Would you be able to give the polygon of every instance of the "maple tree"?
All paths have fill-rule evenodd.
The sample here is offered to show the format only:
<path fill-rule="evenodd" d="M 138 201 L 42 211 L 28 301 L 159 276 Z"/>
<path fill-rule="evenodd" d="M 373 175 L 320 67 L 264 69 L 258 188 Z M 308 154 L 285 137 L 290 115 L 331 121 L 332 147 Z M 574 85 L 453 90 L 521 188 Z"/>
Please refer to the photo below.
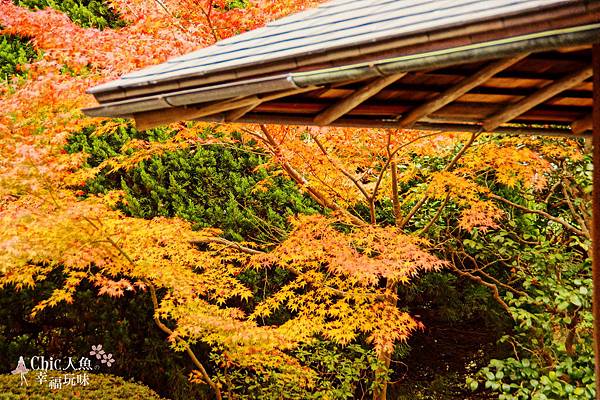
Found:
<path fill-rule="evenodd" d="M 2 113 L 0 123 L 0 287 L 13 286 L 17 289 L 36 286 L 58 268 L 64 272 L 64 283 L 32 310 L 34 315 L 61 302 L 71 302 L 84 281 L 96 286 L 100 295 L 119 297 L 128 292 L 149 291 L 156 325 L 167 334 L 174 347 L 187 353 L 195 366 L 191 380 L 210 386 L 216 397 L 231 396 L 230 369 L 249 370 L 268 379 L 273 376 L 307 390 L 314 388 L 319 374 L 293 355 L 295 350 L 317 338 L 341 345 L 366 341 L 376 350 L 379 362 L 372 392 L 376 399 L 386 398 L 386 378 L 395 347 L 423 325 L 401 307 L 397 286 L 407 284 L 419 274 L 445 268 L 485 286 L 508 313 L 515 313 L 503 295 L 518 290 L 479 268 L 476 255 L 460 243 L 466 236 L 501 230 L 510 208 L 537 215 L 569 232 L 590 239 L 580 212 L 584 205 L 568 205 L 568 215 L 556 215 L 515 203 L 506 193 L 524 193 L 534 196 L 548 189 L 557 164 L 582 160 L 582 152 L 572 141 L 514 138 L 492 139 L 486 135 L 395 130 L 220 125 L 197 123 L 171 125 L 172 133 L 160 140 L 129 139 L 114 156 L 89 164 L 87 154 L 64 151 L 70 137 L 90 128 L 98 138 L 129 128 L 127 121 L 84 118 L 79 109 L 92 103 L 84 89 L 127 72 L 202 47 L 313 4 L 309 2 L 249 1 L 239 8 L 226 1 L 111 1 L 107 3 L 125 22 L 103 30 L 75 25 L 66 15 L 50 8 L 32 11 L 7 0 L 0 0 L 0 24 L 3 34 L 29 38 L 40 56 L 19 67 L 26 71 L 26 80 L 17 77 L 0 84 Z M 268 155 L 260 168 L 270 173 L 251 190 L 267 191 L 278 176 L 286 175 L 322 212 L 292 217 L 288 232 L 263 243 L 225 238 L 217 228 L 192 229 L 191 222 L 171 217 L 140 219 L 118 210 L 133 197 L 121 190 L 91 193 L 88 184 L 99 176 L 123 173 L 172 152 L 212 146 L 235 146 L 243 143 Z M 241 277 L 252 271 L 280 271 L 286 280 L 258 301 L 249 301 L 255 294 Z M 199 341 L 215 349 L 218 372 L 213 375 L 193 348 Z M 443 233 L 440 224 L 453 227 Z M 273 316 L 284 312 L 283 321 Z"/>

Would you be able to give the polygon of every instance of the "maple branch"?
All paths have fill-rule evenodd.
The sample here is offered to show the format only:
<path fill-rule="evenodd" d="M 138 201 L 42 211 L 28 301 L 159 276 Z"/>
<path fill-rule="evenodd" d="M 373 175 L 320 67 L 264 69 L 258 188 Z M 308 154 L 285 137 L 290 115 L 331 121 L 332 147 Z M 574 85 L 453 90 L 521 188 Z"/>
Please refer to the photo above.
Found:
<path fill-rule="evenodd" d="M 308 133 L 315 142 L 321 151 L 332 165 L 338 169 L 341 173 L 353 182 L 353 183 L 359 190 L 363 195 L 367 201 L 371 202 L 371 196 L 367 192 L 363 185 L 348 171 L 338 162 L 336 163 L 331 157 L 327 151 L 324 146 L 317 137 L 311 132 Z"/>
<path fill-rule="evenodd" d="M 398 180 L 397 171 L 397 164 L 393 160 L 392 152 L 391 147 L 391 143 L 392 131 L 388 130 L 386 141 L 386 150 L 388 158 L 390 161 L 391 176 L 392 184 L 392 200 L 394 220 L 397 227 L 400 223 L 401 208 L 399 200 Z M 378 178 L 378 182 L 381 180 L 382 174 L 381 172 Z M 375 198 L 375 189 L 373 193 L 373 198 Z M 397 130 L 393 132 L 397 133 Z"/>
<path fill-rule="evenodd" d="M 410 220 L 429 198 L 429 195 L 424 195 L 412 208 L 407 215 L 402 221 L 399 225 L 399 229 L 403 229 Z"/>
<path fill-rule="evenodd" d="M 205 17 L 210 30 L 214 40 L 216 44 L 220 39 L 217 33 L 217 31 L 212 22 L 212 18 L 211 17 L 213 6 L 214 0 L 211 0 L 208 5 L 208 12 L 203 8 L 205 7 L 200 7 L 201 12 L 202 12 Z"/>
<path fill-rule="evenodd" d="M 531 209 L 513 202 L 495 194 L 491 193 L 488 196 L 488 197 L 505 203 L 526 213 L 536 214 L 544 217 L 561 225 L 566 229 L 580 236 L 585 237 L 589 239 L 589 233 L 587 233 L 582 230 L 577 228 L 561 218 L 555 217 L 544 211 Z"/>
<path fill-rule="evenodd" d="M 388 158 L 383 166 L 379 175 L 377 181 L 373 190 L 372 197 L 376 198 L 377 193 L 381 184 L 385 172 L 391 163 L 392 163 L 395 156 L 400 150 L 422 139 L 433 136 L 437 136 L 441 132 L 437 131 L 432 133 L 423 135 L 416 138 L 406 143 L 400 145 L 391 152 L 390 153 L 388 149 Z"/>
<path fill-rule="evenodd" d="M 471 147 L 475 140 L 481 135 L 482 131 L 483 130 L 480 130 L 477 132 L 472 133 L 469 139 L 465 144 L 453 158 L 450 162 L 445 168 L 444 171 L 448 171 L 454 167 L 454 166 L 459 160 L 469 147 Z"/>
<path fill-rule="evenodd" d="M 395 162 L 392 162 L 391 165 L 392 190 L 392 200 L 394 217 L 396 225 L 399 226 L 401 221 L 401 208 L 399 200 L 398 180 L 397 173 L 397 166 Z"/>
<path fill-rule="evenodd" d="M 173 24 L 178 28 L 185 33 L 189 33 L 189 31 L 182 26 L 177 19 L 171 12 L 167 7 L 165 3 L 161 0 L 154 0 L 171 18 L 173 20 Z"/>
<path fill-rule="evenodd" d="M 217 400 L 221 400 L 222 398 L 220 387 L 212 380 L 204 367 L 190 347 L 187 343 L 184 343 L 184 349 L 194 364 L 199 370 L 201 373 L 203 378 L 215 393 Z M 164 324 L 160 319 L 157 312 L 159 306 L 155 286 L 149 281 L 145 279 L 145 284 L 149 287 L 154 310 L 154 320 L 157 326 L 164 332 L 170 336 L 173 336 L 173 331 Z"/>
<path fill-rule="evenodd" d="M 473 144 L 477 138 L 481 134 L 483 130 L 481 129 L 478 131 L 472 133 L 469 139 L 465 144 L 452 159 L 449 164 L 445 167 L 443 171 L 446 172 L 450 171 L 464 154 Z M 418 211 L 425 203 L 428 200 L 429 196 L 425 195 L 410 211 L 406 218 L 401 222 L 400 228 L 404 228 L 410 220 Z"/>
<path fill-rule="evenodd" d="M 309 195 L 322 206 L 331 209 L 331 210 L 340 212 L 348 218 L 355 224 L 359 226 L 364 226 L 365 222 L 361 219 L 357 217 L 330 200 L 322 193 L 310 186 L 308 181 L 286 161 L 283 160 L 281 156 L 281 149 L 268 130 L 265 125 L 261 124 L 260 127 L 265 137 L 261 139 L 268 144 L 271 151 L 279 160 L 283 168 L 288 174 L 297 184 L 306 189 Z"/>
<path fill-rule="evenodd" d="M 218 237 L 213 237 L 209 238 L 196 239 L 188 242 L 195 245 L 202 244 L 213 243 L 222 244 L 228 247 L 232 247 L 239 251 L 243 253 L 249 254 L 251 255 L 264 254 L 264 252 L 259 250 L 243 246 L 238 243 L 222 238 Z"/>
<path fill-rule="evenodd" d="M 490 289 L 494 298 L 504 309 L 508 314 L 512 316 L 509 306 L 504 302 L 500 296 L 499 290 L 496 285 L 490 283 L 485 281 L 480 277 L 467 272 L 460 269 L 453 263 L 449 263 L 450 268 L 456 273 L 460 275 L 468 278 Z"/>
<path fill-rule="evenodd" d="M 200 371 L 207 384 L 214 390 L 217 400 L 221 400 L 222 398 L 219 386 L 211 379 L 206 370 L 187 343 L 184 343 L 184 347 L 186 352 L 194 364 Z M 170 336 L 173 334 L 173 331 L 164 324 L 160 319 L 157 313 L 158 307 L 158 301 L 154 285 L 148 280 L 144 278 L 144 283 L 149 287 L 153 304 L 154 314 L 153 319 L 158 327 Z M 110 237 L 106 235 L 106 241 L 110 243 L 133 267 L 135 267 L 135 263 L 131 257 Z M 95 223 L 85 216 L 83 218 L 93 227 L 98 230 L 100 229 Z"/>

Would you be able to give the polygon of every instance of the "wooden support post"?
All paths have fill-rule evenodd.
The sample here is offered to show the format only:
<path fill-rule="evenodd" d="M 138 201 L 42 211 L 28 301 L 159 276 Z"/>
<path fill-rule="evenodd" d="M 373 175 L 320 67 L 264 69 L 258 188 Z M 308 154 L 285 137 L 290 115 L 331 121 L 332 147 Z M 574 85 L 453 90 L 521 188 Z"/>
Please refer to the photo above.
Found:
<path fill-rule="evenodd" d="M 334 104 L 320 113 L 314 118 L 314 122 L 318 125 L 327 125 L 341 117 L 362 103 L 378 93 L 386 87 L 406 75 L 406 73 L 399 73 L 393 75 L 377 78 L 340 101 Z"/>
<path fill-rule="evenodd" d="M 592 236 L 592 268 L 593 290 L 593 338 L 595 358 L 595 367 L 596 399 L 600 400 L 600 44 L 594 44 L 593 49 L 593 134 L 592 140 L 593 146 L 593 170 L 592 209 L 593 213 Z"/>
<path fill-rule="evenodd" d="M 527 56 L 529 54 L 525 53 L 512 58 L 500 60 L 492 63 L 487 66 L 473 75 L 464 79 L 454 86 L 441 93 L 433 99 L 415 108 L 401 117 L 399 121 L 399 128 L 408 128 L 420 119 L 440 109 L 463 95 L 474 88 L 487 81 L 495 75 L 513 65 Z"/>
<path fill-rule="evenodd" d="M 485 120 L 482 125 L 486 131 L 492 131 L 504 123 L 508 122 L 556 95 L 579 84 L 592 75 L 592 67 L 586 67 L 563 78 L 540 89 L 540 90 L 516 103 L 508 106 L 498 113 Z"/>

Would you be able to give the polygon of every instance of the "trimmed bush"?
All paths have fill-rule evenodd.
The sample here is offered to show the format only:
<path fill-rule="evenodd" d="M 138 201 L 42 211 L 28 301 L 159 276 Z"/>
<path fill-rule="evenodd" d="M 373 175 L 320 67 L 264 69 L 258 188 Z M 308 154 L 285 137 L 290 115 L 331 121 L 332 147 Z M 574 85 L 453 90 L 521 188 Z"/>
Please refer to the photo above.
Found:
<path fill-rule="evenodd" d="M 53 399 L 57 400 L 70 399 L 111 400 L 115 399 L 142 400 L 161 400 L 160 396 L 144 385 L 127 381 L 119 377 L 101 374 L 88 374 L 90 384 L 86 385 L 63 386 L 59 389 L 51 389 L 47 382 L 40 384 L 36 379 L 36 371 L 31 371 L 26 376 L 29 385 L 21 385 L 20 375 L 0 375 L 0 400 L 14 400 L 18 399 L 37 400 Z M 64 374 L 53 371 L 48 371 L 48 379 L 65 377 Z"/>
<path fill-rule="evenodd" d="M 75 23 L 83 27 L 94 27 L 99 29 L 121 27 L 125 25 L 124 21 L 120 19 L 119 15 L 102 1 L 96 0 L 62 0 L 58 1 L 54 0 L 12 0 L 17 5 L 27 7 L 34 10 L 43 9 L 50 7 L 66 14 Z"/>
<path fill-rule="evenodd" d="M 16 75 L 20 76 L 25 74 L 19 69 L 19 65 L 28 64 L 38 56 L 38 54 L 34 49 L 27 39 L 12 35 L 0 35 L 0 80 L 8 80 Z"/>

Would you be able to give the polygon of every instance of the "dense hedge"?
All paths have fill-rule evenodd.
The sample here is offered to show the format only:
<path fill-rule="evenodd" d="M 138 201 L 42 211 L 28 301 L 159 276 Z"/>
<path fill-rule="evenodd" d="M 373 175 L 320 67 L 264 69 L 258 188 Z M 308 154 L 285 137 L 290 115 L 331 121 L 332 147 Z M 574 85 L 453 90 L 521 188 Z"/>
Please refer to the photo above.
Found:
<path fill-rule="evenodd" d="M 250 143 L 239 143 L 225 147 L 218 145 L 204 146 L 168 153 L 143 162 L 131 170 L 112 174 L 102 174 L 87 184 L 83 191 L 97 193 L 112 189 L 123 189 L 126 193 L 126 202 L 121 206 L 127 214 L 137 217 L 148 218 L 159 216 L 177 216 L 195 223 L 196 227 L 217 227 L 224 230 L 226 238 L 237 240 L 253 240 L 270 243 L 277 241 L 285 234 L 289 217 L 301 213 L 311 213 L 316 211 L 316 204 L 300 193 L 294 183 L 282 176 L 274 177 L 260 165 L 267 163 L 267 157 Z M 94 167 L 107 158 L 119 154 L 121 147 L 131 139 L 139 139 L 161 141 L 173 133 L 163 128 L 140 133 L 132 127 L 120 127 L 110 135 L 96 136 L 94 128 L 86 129 L 71 138 L 67 150 L 71 152 L 83 151 L 90 154 L 89 164 Z"/>
<path fill-rule="evenodd" d="M 9 373 L 20 356 L 29 357 L 35 355 L 62 357 L 86 355 L 91 345 L 102 344 L 105 349 L 113 354 L 116 361 L 109 371 L 120 376 L 132 377 L 151 387 L 163 396 L 178 400 L 205 399 L 205 386 L 193 384 L 186 378 L 193 366 L 184 353 L 173 353 L 164 334 L 156 327 L 152 318 L 153 311 L 149 294 L 127 292 L 125 296 L 117 299 L 97 295 L 97 289 L 85 282 L 77 292 L 72 304 L 63 303 L 44 310 L 34 318 L 29 317 L 30 310 L 40 301 L 48 297 L 53 290 L 61 286 L 64 279 L 59 270 L 32 289 L 27 288 L 19 292 L 9 287 L 0 291 L 0 373 Z"/>
<path fill-rule="evenodd" d="M 65 13 L 75 23 L 83 27 L 93 27 L 101 29 L 108 28 L 114 28 L 124 26 L 124 21 L 120 19 L 118 14 L 101 0 L 12 0 L 15 4 L 33 9 L 44 9 L 50 7 Z"/>
<path fill-rule="evenodd" d="M 30 62 L 38 56 L 38 52 L 32 46 L 27 39 L 11 35 L 0 35 L 0 81 L 5 80 L 10 80 L 14 75 L 23 76 L 25 72 L 18 67 Z"/>
<path fill-rule="evenodd" d="M 0 400 L 14 400 L 18 399 L 37 400 L 45 400 L 49 399 L 60 400 L 72 399 L 91 400 L 110 400 L 117 399 L 140 400 L 161 400 L 160 396 L 147 387 L 141 384 L 127 381 L 119 377 L 97 374 L 89 374 L 89 385 L 64 386 L 59 389 L 50 389 L 48 384 L 39 384 L 35 379 L 35 373 L 29 372 L 26 376 L 28 381 L 28 385 L 20 385 L 20 375 L 0 375 Z M 64 375 L 56 372 L 48 372 L 48 379 L 55 377 L 61 377 Z"/>

